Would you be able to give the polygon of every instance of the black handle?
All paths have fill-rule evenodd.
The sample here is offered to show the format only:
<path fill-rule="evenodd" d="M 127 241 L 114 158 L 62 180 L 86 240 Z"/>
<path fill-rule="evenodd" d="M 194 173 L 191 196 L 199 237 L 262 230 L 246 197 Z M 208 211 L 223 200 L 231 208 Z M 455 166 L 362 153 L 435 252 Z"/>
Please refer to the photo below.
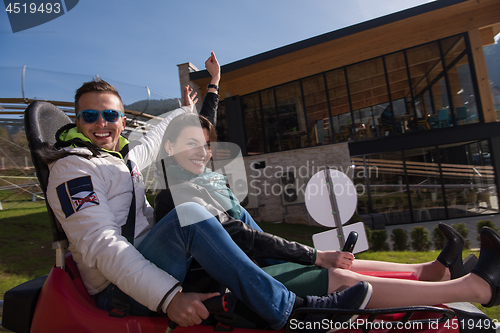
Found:
<path fill-rule="evenodd" d="M 225 295 L 219 295 L 221 296 L 216 296 L 206 300 L 202 302 L 207 309 L 211 314 L 215 314 L 227 312 L 228 310 L 228 303 L 227 303 Z"/>
<path fill-rule="evenodd" d="M 166 332 L 172 332 L 178 325 L 177 323 L 171 320 L 170 320 L 168 324 L 168 328 Z"/>
<path fill-rule="evenodd" d="M 225 295 L 219 295 L 206 300 L 202 302 L 207 309 L 211 314 L 217 314 L 224 313 L 228 311 L 228 303 L 227 303 Z M 178 325 L 177 323 L 171 320 L 170 320 L 168 324 L 168 328 L 171 329 L 166 331 L 168 332 L 172 332 Z"/>
<path fill-rule="evenodd" d="M 351 254 L 353 250 L 358 238 L 358 233 L 354 231 L 351 231 L 342 249 L 343 252 L 351 252 Z"/>

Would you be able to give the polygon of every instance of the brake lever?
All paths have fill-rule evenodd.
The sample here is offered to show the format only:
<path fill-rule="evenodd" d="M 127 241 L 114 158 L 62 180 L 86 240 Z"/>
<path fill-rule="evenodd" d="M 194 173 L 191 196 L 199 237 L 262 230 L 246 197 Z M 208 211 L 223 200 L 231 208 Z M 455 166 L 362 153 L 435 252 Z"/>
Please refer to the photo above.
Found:
<path fill-rule="evenodd" d="M 351 231 L 342 249 L 343 252 L 350 252 L 352 253 L 358 238 L 358 233 L 355 231 Z"/>

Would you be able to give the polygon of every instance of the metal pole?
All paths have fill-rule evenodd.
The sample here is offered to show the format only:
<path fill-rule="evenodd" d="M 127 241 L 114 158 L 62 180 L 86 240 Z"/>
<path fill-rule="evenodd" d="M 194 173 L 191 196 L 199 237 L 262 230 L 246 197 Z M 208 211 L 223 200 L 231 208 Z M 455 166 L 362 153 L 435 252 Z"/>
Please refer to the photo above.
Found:
<path fill-rule="evenodd" d="M 26 104 L 27 102 L 28 104 L 28 101 L 25 96 L 25 88 L 24 90 L 25 83 L 24 85 L 25 79 L 26 65 L 23 66 L 22 75 L 22 97 Z"/>
<path fill-rule="evenodd" d="M 342 225 L 342 222 L 340 218 L 339 210 L 334 189 L 334 185 L 331 178 L 330 169 L 328 165 L 324 171 L 325 173 L 325 179 L 329 194 L 330 204 L 331 202 L 332 213 L 338 232 L 339 241 L 340 245 L 340 248 L 343 248 L 345 241 L 345 237 Z"/>
<path fill-rule="evenodd" d="M 141 113 L 141 115 L 146 111 L 149 106 L 151 94 L 150 90 L 148 86 L 146 86 L 148 99 L 147 98 L 147 103 L 145 108 L 144 109 Z"/>

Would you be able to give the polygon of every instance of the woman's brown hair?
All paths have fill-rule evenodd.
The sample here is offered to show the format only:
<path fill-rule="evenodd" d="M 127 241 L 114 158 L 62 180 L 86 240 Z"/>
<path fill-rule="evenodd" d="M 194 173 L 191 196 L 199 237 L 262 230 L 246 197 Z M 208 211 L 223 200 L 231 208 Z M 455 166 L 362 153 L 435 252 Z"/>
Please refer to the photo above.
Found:
<path fill-rule="evenodd" d="M 183 129 L 190 127 L 197 127 L 201 126 L 202 129 L 207 129 L 209 133 L 209 142 L 217 142 L 217 136 L 215 128 L 208 119 L 201 115 L 190 113 L 183 114 L 176 117 L 170 121 L 164 134 L 157 158 L 156 165 L 158 172 L 162 173 L 163 171 L 162 160 L 165 165 L 175 163 L 175 160 L 169 156 L 164 147 L 167 140 L 173 143 L 175 143 Z"/>

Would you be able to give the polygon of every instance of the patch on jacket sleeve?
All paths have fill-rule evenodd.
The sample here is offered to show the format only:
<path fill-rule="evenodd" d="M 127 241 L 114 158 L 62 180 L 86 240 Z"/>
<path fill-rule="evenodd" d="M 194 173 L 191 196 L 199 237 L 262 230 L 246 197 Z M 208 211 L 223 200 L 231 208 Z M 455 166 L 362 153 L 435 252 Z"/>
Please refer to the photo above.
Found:
<path fill-rule="evenodd" d="M 60 185 L 56 188 L 57 194 L 63 211 L 66 217 L 68 217 L 74 213 L 86 208 L 100 204 L 96 194 L 93 189 L 93 186 L 90 175 L 73 179 Z"/>

